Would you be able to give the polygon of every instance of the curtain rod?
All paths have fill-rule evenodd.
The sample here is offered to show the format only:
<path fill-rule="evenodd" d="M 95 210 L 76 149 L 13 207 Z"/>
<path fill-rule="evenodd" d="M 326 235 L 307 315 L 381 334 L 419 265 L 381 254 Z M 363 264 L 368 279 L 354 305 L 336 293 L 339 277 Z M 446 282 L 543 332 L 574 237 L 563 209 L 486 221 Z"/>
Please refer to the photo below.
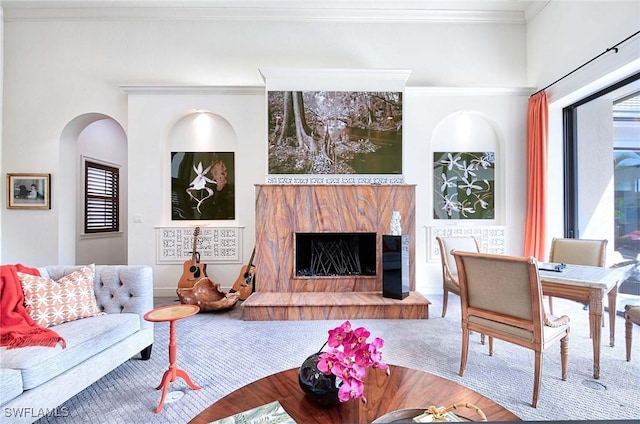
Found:
<path fill-rule="evenodd" d="M 606 49 L 606 50 L 568 73 L 541 89 L 532 94 L 530 98 L 554 85 L 560 81 L 571 75 L 592 62 L 609 52 L 614 50 L 614 53 L 618 53 L 618 46 L 619 46 L 639 34 L 640 34 L 640 31 L 638 31 L 633 34 L 611 47 Z"/>

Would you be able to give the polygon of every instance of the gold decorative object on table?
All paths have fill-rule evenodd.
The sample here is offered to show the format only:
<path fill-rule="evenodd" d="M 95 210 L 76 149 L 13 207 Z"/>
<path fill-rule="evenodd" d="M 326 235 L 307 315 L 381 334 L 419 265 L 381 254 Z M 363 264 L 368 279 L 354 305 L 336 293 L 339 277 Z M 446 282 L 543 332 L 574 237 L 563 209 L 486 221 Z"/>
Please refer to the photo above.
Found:
<path fill-rule="evenodd" d="M 386 414 L 373 421 L 373 424 L 408 423 L 411 422 L 419 423 L 434 422 L 463 422 L 470 421 L 469 419 L 456 415 L 453 411 L 464 408 L 473 410 L 479 417 L 479 421 L 487 422 L 487 418 L 484 412 L 478 407 L 467 402 L 460 402 L 447 407 L 439 407 L 431 406 L 427 409 L 421 408 L 413 408 L 394 411 Z"/>

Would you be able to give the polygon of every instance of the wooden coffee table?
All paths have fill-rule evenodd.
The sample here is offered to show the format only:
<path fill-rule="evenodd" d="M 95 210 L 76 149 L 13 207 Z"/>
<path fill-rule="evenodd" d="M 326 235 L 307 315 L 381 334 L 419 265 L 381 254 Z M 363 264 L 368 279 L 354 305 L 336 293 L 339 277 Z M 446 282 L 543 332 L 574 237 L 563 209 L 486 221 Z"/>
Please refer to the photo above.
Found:
<path fill-rule="evenodd" d="M 475 405 L 484 411 L 489 421 L 520 421 L 519 417 L 493 401 L 472 390 L 453 382 L 422 371 L 398 366 L 390 365 L 391 375 L 387 377 L 383 370 L 369 369 L 365 381 L 365 395 L 368 401 L 364 404 L 358 400 L 349 401 L 334 408 L 324 408 L 317 406 L 305 397 L 299 385 L 297 368 L 280 372 L 253 382 L 233 392 L 216 402 L 196 416 L 190 423 L 195 424 L 203 424 L 241 412 L 277 400 L 297 423 L 343 423 L 347 424 L 368 423 L 389 412 L 407 408 L 427 408 L 431 406 L 448 406 L 460 402 L 467 402 Z M 456 414 L 472 419 L 478 419 L 474 411 L 457 410 Z"/>

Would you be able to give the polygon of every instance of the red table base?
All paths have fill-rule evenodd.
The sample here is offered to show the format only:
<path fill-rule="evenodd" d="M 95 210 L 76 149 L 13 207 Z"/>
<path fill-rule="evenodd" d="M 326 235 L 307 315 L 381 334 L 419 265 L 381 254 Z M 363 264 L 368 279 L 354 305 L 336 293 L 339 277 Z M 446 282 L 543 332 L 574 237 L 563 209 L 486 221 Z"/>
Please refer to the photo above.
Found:
<path fill-rule="evenodd" d="M 179 377 L 183 379 L 191 389 L 198 390 L 201 388 L 192 381 L 186 372 L 176 366 L 177 359 L 176 320 L 190 316 L 198 312 L 200 308 L 194 305 L 179 305 L 177 306 L 168 306 L 155 309 L 147 313 L 144 318 L 149 321 L 158 322 L 169 322 L 170 326 L 169 353 L 169 367 L 163 376 L 160 385 L 156 386 L 156 390 L 162 389 L 162 395 L 158 406 L 155 410 L 156 415 L 161 411 L 165 401 L 168 390 L 169 384 L 173 382 Z"/>

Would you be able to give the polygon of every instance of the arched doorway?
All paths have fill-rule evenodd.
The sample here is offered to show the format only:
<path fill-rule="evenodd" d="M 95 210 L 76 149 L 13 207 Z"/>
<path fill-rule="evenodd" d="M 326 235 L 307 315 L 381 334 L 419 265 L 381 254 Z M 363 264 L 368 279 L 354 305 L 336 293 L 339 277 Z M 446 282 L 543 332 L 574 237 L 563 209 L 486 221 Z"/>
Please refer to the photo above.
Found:
<path fill-rule="evenodd" d="M 108 264 L 127 264 L 127 186 L 128 177 L 127 154 L 127 139 L 125 131 L 119 123 L 109 116 L 97 113 L 90 113 L 78 116 L 68 123 L 62 131 L 60 141 L 60 170 L 58 174 L 58 181 L 54 182 L 61 211 L 59 221 L 59 264 L 85 264 L 89 263 Z M 99 234 L 84 234 L 84 164 L 87 160 L 116 167 L 119 171 L 119 208 L 120 226 L 118 232 Z"/>

